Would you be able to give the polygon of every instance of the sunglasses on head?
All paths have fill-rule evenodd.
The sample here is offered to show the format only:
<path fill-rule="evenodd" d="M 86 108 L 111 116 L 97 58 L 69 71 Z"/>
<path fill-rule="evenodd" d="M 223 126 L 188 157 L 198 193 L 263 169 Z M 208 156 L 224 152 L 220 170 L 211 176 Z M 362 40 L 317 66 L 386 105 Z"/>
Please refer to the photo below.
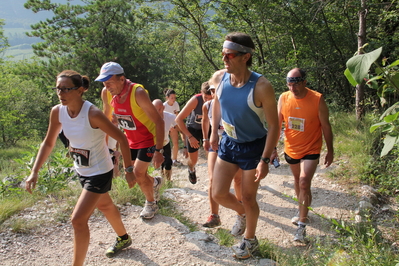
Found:
<path fill-rule="evenodd" d="M 55 87 L 51 89 L 58 91 L 57 92 L 69 93 L 68 92 L 72 90 L 76 90 L 80 87 L 65 88 L 61 88 Z"/>
<path fill-rule="evenodd" d="M 238 56 L 240 56 L 246 54 L 241 52 L 233 53 L 226 53 L 222 52 L 222 57 L 226 57 L 225 56 L 230 60 L 233 59 Z"/>

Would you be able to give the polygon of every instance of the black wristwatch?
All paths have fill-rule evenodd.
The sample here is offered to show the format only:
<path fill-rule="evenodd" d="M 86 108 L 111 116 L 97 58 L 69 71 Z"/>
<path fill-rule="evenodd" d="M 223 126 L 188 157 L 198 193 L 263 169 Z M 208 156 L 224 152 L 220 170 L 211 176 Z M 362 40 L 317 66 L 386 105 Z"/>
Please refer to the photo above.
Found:
<path fill-rule="evenodd" d="M 162 154 L 164 153 L 164 149 L 162 148 L 160 149 L 156 149 L 154 150 Z"/>
<path fill-rule="evenodd" d="M 125 172 L 128 173 L 132 173 L 134 169 L 134 166 L 130 165 L 132 166 L 130 166 L 126 168 L 125 167 Z"/>
<path fill-rule="evenodd" d="M 270 163 L 270 158 L 261 157 L 261 160 L 267 164 Z"/>

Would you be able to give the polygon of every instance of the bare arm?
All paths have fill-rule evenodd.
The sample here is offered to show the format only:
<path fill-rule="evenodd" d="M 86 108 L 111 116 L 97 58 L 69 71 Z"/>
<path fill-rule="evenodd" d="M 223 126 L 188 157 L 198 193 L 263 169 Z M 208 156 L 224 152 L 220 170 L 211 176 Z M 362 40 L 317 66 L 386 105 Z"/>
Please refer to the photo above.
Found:
<path fill-rule="evenodd" d="M 320 98 L 319 111 L 319 119 L 321 124 L 322 130 L 326 144 L 327 150 L 327 154 L 325 158 L 324 164 L 326 167 L 330 166 L 333 161 L 334 156 L 333 139 L 333 135 L 331 125 L 329 121 L 329 111 L 326 103 L 323 97 Z"/>
<path fill-rule="evenodd" d="M 38 173 L 40 169 L 47 159 L 55 145 L 58 135 L 61 129 L 61 124 L 58 117 L 59 115 L 59 104 L 58 106 L 53 107 L 50 113 L 50 117 L 48 130 L 46 136 L 41 144 L 33 167 L 29 176 L 25 182 L 25 189 L 30 193 L 32 193 L 32 189 L 36 188 L 37 179 L 38 181 Z"/>
<path fill-rule="evenodd" d="M 274 90 L 270 82 L 266 78 L 262 77 L 258 81 L 255 88 L 255 95 L 254 99 L 257 106 L 262 106 L 264 112 L 267 124 L 268 130 L 266 142 L 262 155 L 262 157 L 266 158 L 270 158 L 278 141 L 279 135 L 279 120 L 276 100 Z M 261 159 L 257 167 L 255 176 L 257 177 L 256 182 L 263 178 L 267 175 L 269 171 L 268 164 L 264 163 Z"/>
<path fill-rule="evenodd" d="M 156 149 L 162 149 L 163 147 L 164 136 L 165 132 L 164 121 L 152 103 L 147 93 L 142 87 L 137 87 L 135 94 L 137 103 L 143 110 L 150 119 L 151 121 L 155 123 L 156 144 Z M 157 151 L 154 153 L 153 164 L 155 168 L 159 168 L 164 160 L 163 155 Z"/>
<path fill-rule="evenodd" d="M 187 138 L 190 145 L 194 148 L 199 148 L 199 143 L 197 139 L 191 135 L 186 126 L 184 120 L 191 112 L 191 111 L 195 109 L 198 103 L 197 97 L 193 96 L 186 104 L 179 114 L 177 116 L 175 120 L 180 130 Z"/>
<path fill-rule="evenodd" d="M 103 104 L 103 111 L 106 117 L 111 121 L 112 121 L 112 105 L 111 107 L 108 101 L 108 97 L 106 88 L 105 87 L 102 89 L 101 96 Z"/>
<path fill-rule="evenodd" d="M 219 125 L 221 120 L 220 103 L 218 97 L 218 92 L 220 83 L 223 76 L 226 71 L 227 70 L 223 69 L 216 72 L 215 72 L 210 80 L 210 83 L 214 85 L 216 89 L 215 90 L 215 95 L 213 100 L 212 115 L 212 124 L 215 125 Z M 210 140 L 210 144 L 213 150 L 217 151 L 219 142 L 218 127 L 216 126 L 212 128 L 212 130 Z"/>
<path fill-rule="evenodd" d="M 113 138 L 119 143 L 121 152 L 123 157 L 124 166 L 125 168 L 132 165 L 131 155 L 129 146 L 128 142 L 124 133 L 120 130 L 106 117 L 104 113 L 95 106 L 91 106 L 89 112 L 89 120 L 92 128 L 99 128 L 108 135 Z M 134 173 L 126 173 L 126 179 L 130 188 L 131 188 L 136 184 Z"/>
<path fill-rule="evenodd" d="M 202 119 L 202 123 L 201 127 L 202 127 L 203 138 L 208 140 L 204 141 L 203 142 L 204 149 L 209 152 L 210 144 L 208 137 L 209 135 L 210 121 L 208 115 L 208 109 L 206 104 L 205 103 L 202 107 L 202 112 L 203 116 Z"/>

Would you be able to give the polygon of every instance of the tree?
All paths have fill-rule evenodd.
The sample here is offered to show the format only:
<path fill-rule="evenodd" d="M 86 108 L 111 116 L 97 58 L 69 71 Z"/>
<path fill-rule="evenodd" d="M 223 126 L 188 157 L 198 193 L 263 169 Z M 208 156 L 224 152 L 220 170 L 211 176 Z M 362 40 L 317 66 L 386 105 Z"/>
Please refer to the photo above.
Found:
<path fill-rule="evenodd" d="M 13 70 L 15 63 L 6 63 L 0 66 L 0 71 L 3 75 L 0 75 L 0 143 L 4 145 L 13 145 L 18 141 L 24 139 L 31 139 L 44 133 L 47 129 L 48 115 L 50 110 L 49 105 L 49 100 L 45 94 L 34 85 L 34 83 L 26 79 L 22 79 L 19 75 L 14 74 Z"/>
<path fill-rule="evenodd" d="M 0 19 L 0 55 L 8 46 L 9 48 L 9 45 L 7 39 L 4 35 L 3 27 L 5 24 L 3 19 Z M 0 62 L 1 64 L 2 60 L 0 57 Z"/>

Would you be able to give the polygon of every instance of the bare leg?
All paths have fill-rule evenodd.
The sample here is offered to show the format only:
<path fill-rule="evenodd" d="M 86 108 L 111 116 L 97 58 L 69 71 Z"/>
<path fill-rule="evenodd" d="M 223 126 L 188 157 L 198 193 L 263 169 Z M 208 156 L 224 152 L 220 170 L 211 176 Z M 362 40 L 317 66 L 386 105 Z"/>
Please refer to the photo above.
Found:
<path fill-rule="evenodd" d="M 152 177 L 147 173 L 148 167 L 150 163 L 139 160 L 136 160 L 134 164 L 134 173 L 136 177 L 137 182 L 139 185 L 146 198 L 146 200 L 151 202 L 155 201 L 154 196 L 154 190 L 153 186 L 154 182 L 154 178 Z"/>
<path fill-rule="evenodd" d="M 259 187 L 259 181 L 254 183 L 255 178 L 256 169 L 250 170 L 242 170 L 242 200 L 245 211 L 246 217 L 246 225 L 245 238 L 250 239 L 254 238 L 258 219 L 259 217 L 259 207 L 256 199 L 258 187 Z"/>
<path fill-rule="evenodd" d="M 113 202 L 109 194 L 110 193 L 101 194 L 101 195 L 100 199 L 97 205 L 97 208 L 102 212 L 109 222 L 117 235 L 118 236 L 122 236 L 126 234 L 127 233 L 121 218 L 120 212 L 119 211 Z"/>
<path fill-rule="evenodd" d="M 297 195 L 299 206 L 300 215 L 299 216 L 299 221 L 305 223 L 306 223 L 308 214 L 308 208 L 311 204 L 312 200 L 311 187 L 311 182 L 319 161 L 317 160 L 301 160 L 300 164 L 290 165 L 290 166 L 294 176 L 295 184 L 295 190 Z"/>
<path fill-rule="evenodd" d="M 218 214 L 219 212 L 219 204 L 213 199 L 212 194 L 212 189 L 213 175 L 213 171 L 215 163 L 217 157 L 217 153 L 215 152 L 209 152 L 208 155 L 208 167 L 209 183 L 209 187 L 208 194 L 210 206 L 211 214 Z"/>
<path fill-rule="evenodd" d="M 196 164 L 198 160 L 198 150 L 192 153 L 188 153 L 188 159 L 187 164 L 189 168 L 190 171 L 194 171 L 195 169 Z"/>
<path fill-rule="evenodd" d="M 230 188 L 232 180 L 235 174 L 238 170 L 238 165 L 234 164 L 224 161 L 218 157 L 216 161 L 213 174 L 212 187 L 212 195 L 214 200 L 221 205 L 227 208 L 231 209 L 235 211 L 240 215 L 245 214 L 244 206 L 239 202 L 234 194 L 230 193 Z"/>
<path fill-rule="evenodd" d="M 233 183 L 235 193 L 237 200 L 241 202 L 242 200 L 242 171 L 240 168 L 236 173 L 234 177 L 234 185 Z"/>
<path fill-rule="evenodd" d="M 71 219 L 72 225 L 74 229 L 74 245 L 73 266 L 79 266 L 83 265 L 87 252 L 89 244 L 90 238 L 90 234 L 88 225 L 88 221 L 90 217 L 97 205 L 100 199 L 101 194 L 90 192 L 84 189 L 83 189 L 81 194 L 76 205 L 72 214 Z"/>
<path fill-rule="evenodd" d="M 177 129 L 173 128 L 171 128 L 170 131 L 170 137 L 172 141 L 173 146 L 172 149 L 172 161 L 178 160 L 177 159 L 179 147 L 179 140 L 178 142 L 179 135 L 179 131 Z"/>

